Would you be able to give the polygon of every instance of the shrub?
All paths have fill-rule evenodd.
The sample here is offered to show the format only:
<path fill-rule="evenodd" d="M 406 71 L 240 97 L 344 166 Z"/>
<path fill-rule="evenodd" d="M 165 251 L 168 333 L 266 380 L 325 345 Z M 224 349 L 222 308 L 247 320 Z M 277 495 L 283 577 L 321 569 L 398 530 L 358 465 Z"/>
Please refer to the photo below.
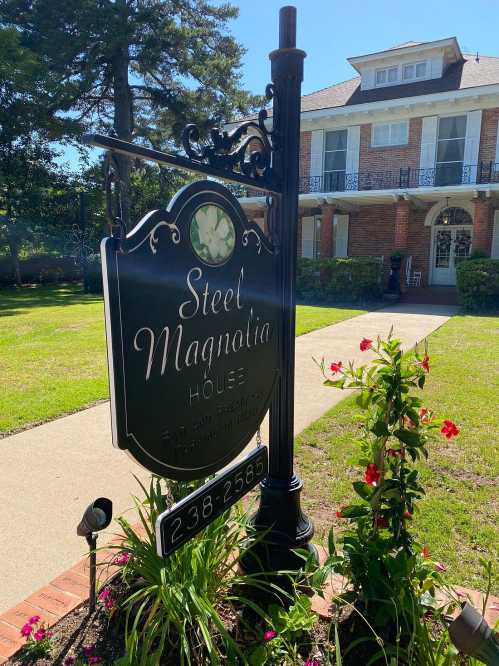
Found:
<path fill-rule="evenodd" d="M 304 297 L 314 298 L 319 296 L 321 291 L 319 262 L 312 259 L 300 258 L 297 263 L 297 269 L 296 290 L 298 295 Z"/>
<path fill-rule="evenodd" d="M 20 260 L 20 270 L 23 283 L 27 284 L 40 282 L 45 283 L 62 281 L 67 282 L 81 279 L 81 270 L 71 258 L 45 254 L 38 254 Z M 10 257 L 0 257 L 0 285 L 10 285 L 15 284 L 15 279 L 14 268 Z"/>
<path fill-rule="evenodd" d="M 369 257 L 351 257 L 349 258 L 332 258 L 316 260 L 302 258 L 298 259 L 297 278 L 297 292 L 299 296 L 333 300 L 339 302 L 365 302 L 379 299 L 382 295 L 383 289 L 383 265 L 377 258 Z"/>
<path fill-rule="evenodd" d="M 478 258 L 463 261 L 459 263 L 456 269 L 457 275 L 457 284 L 460 300 L 466 309 L 474 311 L 479 310 L 492 310 L 499 309 L 499 260 Z"/>
<path fill-rule="evenodd" d="M 84 290 L 86 293 L 99 294 L 103 294 L 102 272 L 101 259 L 99 254 L 92 254 L 87 257 L 85 274 L 84 279 Z"/>

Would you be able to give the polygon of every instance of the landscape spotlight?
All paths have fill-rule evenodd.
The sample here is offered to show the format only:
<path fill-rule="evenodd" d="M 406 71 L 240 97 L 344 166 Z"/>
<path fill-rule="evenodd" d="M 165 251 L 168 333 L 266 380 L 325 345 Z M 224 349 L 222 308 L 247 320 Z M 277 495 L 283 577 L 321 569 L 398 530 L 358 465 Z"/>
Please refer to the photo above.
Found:
<path fill-rule="evenodd" d="M 96 600 L 96 548 L 98 532 L 108 527 L 112 519 L 112 501 L 107 498 L 102 497 L 97 499 L 87 507 L 80 522 L 77 527 L 77 535 L 85 537 L 89 547 L 89 560 L 90 576 L 89 599 L 89 615 L 95 610 Z"/>

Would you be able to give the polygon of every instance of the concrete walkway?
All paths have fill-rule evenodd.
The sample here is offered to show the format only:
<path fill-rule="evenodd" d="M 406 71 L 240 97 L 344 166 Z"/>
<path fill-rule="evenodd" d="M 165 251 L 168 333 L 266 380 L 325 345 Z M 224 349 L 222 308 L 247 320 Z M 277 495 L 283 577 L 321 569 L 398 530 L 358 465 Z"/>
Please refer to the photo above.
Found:
<path fill-rule="evenodd" d="M 132 506 L 130 495 L 140 490 L 132 474 L 146 481 L 148 474 L 124 453 L 111 447 L 109 405 L 105 403 L 0 440 L 1 479 L 0 488 L 0 541 L 2 560 L 0 571 L 0 613 L 17 603 L 76 562 L 86 549 L 84 541 L 76 536 L 76 526 L 86 505 L 93 499 L 102 495 L 110 497 L 114 502 L 115 516 Z M 363 336 L 374 339 L 378 335 L 386 335 L 393 324 L 395 335 L 402 339 L 405 348 L 409 348 L 446 322 L 456 309 L 449 306 L 399 305 L 363 315 L 300 337 L 296 341 L 296 399 L 295 430 L 297 434 L 345 396 L 343 391 L 322 387 L 320 374 L 312 359 L 324 356 L 328 362 L 339 360 L 367 360 L 369 352 L 361 354 L 358 344 Z"/>

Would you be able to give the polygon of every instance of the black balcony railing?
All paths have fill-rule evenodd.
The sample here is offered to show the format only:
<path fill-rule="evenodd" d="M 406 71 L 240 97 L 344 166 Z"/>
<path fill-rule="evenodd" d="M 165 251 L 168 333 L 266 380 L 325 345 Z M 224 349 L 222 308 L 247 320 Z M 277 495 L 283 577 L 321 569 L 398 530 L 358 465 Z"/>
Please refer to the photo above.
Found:
<path fill-rule="evenodd" d="M 397 170 L 379 171 L 361 171 L 357 173 L 336 172 L 325 173 L 321 176 L 300 177 L 300 194 L 313 193 L 330 193 L 352 191 L 385 190 L 390 189 L 409 189 L 421 187 L 439 187 L 455 185 L 461 185 L 499 183 L 499 163 L 489 162 L 481 162 L 476 165 L 446 164 L 429 169 L 416 169 L 408 167 L 404 167 Z M 264 194 L 256 191 L 246 191 L 246 196 L 260 196 Z"/>
<path fill-rule="evenodd" d="M 386 171 L 361 171 L 357 173 L 346 173 L 340 172 L 326 173 L 322 176 L 301 178 L 300 185 L 300 193 L 358 191 L 396 189 L 405 189 L 423 187 L 437 187 L 454 185 L 471 184 L 499 183 L 499 164 L 491 162 L 482 162 L 476 165 L 447 164 L 428 169 L 414 169 L 409 167 Z"/>

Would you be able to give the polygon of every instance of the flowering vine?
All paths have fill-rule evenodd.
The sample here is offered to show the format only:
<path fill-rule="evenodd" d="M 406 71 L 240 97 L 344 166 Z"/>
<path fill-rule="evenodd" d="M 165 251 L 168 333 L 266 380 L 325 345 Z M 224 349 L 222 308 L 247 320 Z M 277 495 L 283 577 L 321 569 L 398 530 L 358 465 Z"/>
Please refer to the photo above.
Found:
<path fill-rule="evenodd" d="M 358 498 L 356 502 L 338 509 L 335 516 L 347 521 L 341 553 L 337 550 L 333 531 L 329 537 L 330 555 L 327 566 L 344 575 L 351 581 L 353 598 L 361 598 L 375 623 L 384 624 L 408 602 L 408 596 L 417 588 L 421 594 L 428 575 L 436 578 L 445 565 L 426 561 L 430 558 L 427 547 L 422 548 L 415 543 L 409 529 L 416 503 L 424 494 L 414 463 L 422 457 L 428 458 L 428 443 L 437 431 L 449 440 L 459 434 L 459 427 L 449 419 L 439 421 L 416 393 L 423 388 L 431 369 L 428 351 L 421 355 L 416 351 L 404 356 L 400 341 L 392 338 L 391 333 L 387 339 L 374 341 L 365 337 L 359 343 L 360 352 L 370 350 L 375 354 L 372 363 L 356 367 L 351 363 L 345 366 L 341 360 L 331 362 L 328 373 L 324 360 L 319 364 L 326 386 L 359 391 L 355 401 L 363 411 L 359 440 L 361 452 L 359 462 L 363 470 L 362 480 L 353 481 L 353 488 Z"/>

